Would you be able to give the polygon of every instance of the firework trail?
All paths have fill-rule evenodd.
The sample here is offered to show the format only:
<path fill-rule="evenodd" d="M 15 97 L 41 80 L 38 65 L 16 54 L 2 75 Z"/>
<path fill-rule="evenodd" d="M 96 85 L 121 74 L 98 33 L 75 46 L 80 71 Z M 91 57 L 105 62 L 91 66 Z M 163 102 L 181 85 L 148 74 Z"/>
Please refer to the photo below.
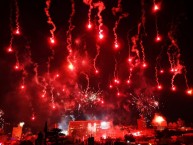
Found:
<path fill-rule="evenodd" d="M 139 54 L 139 50 L 138 50 L 135 48 L 133 47 L 137 47 L 137 43 L 139 40 L 139 44 L 141 49 L 142 57 L 143 67 L 146 67 L 145 58 L 145 47 L 144 49 L 142 38 L 142 37 L 144 33 L 146 37 L 145 26 L 145 20 L 146 22 L 145 13 L 144 4 L 144 0 L 141 0 L 141 4 L 142 10 L 141 9 L 142 14 L 141 18 L 141 22 L 138 23 L 138 34 L 132 38 L 132 40 L 133 44 L 134 44 L 132 48 L 132 52 L 135 52 L 138 58 L 140 57 Z"/>
<path fill-rule="evenodd" d="M 72 49 L 71 44 L 72 46 L 72 34 L 71 33 L 75 26 L 72 24 L 72 20 L 75 14 L 75 5 L 74 0 L 71 0 L 71 5 L 72 11 L 70 15 L 70 17 L 68 21 L 69 25 L 68 31 L 66 32 L 67 36 L 67 48 L 69 55 L 67 56 L 67 60 L 69 64 L 69 69 L 73 70 L 74 68 L 73 64 L 72 63 L 72 59 L 71 61 L 72 57 L 72 51 L 73 53 Z"/>
<path fill-rule="evenodd" d="M 130 83 L 133 69 L 132 60 L 130 55 L 131 47 L 130 45 L 129 32 L 127 36 L 128 47 L 129 51 L 128 49 L 128 58 L 129 68 L 130 66 L 129 71 L 129 76 L 127 82 L 129 85 Z"/>
<path fill-rule="evenodd" d="M 117 38 L 118 40 L 116 31 L 119 24 L 122 18 L 126 18 L 128 15 L 128 13 L 125 13 L 123 14 L 120 16 L 119 15 L 119 19 L 115 22 L 115 25 L 113 29 L 114 35 L 114 46 L 116 50 L 119 46 L 118 43 L 118 42 Z"/>
<path fill-rule="evenodd" d="M 28 99 L 30 103 L 29 105 L 31 110 L 31 120 L 35 120 L 35 113 L 34 108 L 31 101 L 30 100 L 28 96 Z"/>
<path fill-rule="evenodd" d="M 154 3 L 153 10 L 154 14 L 155 12 L 155 20 L 156 34 L 156 40 L 158 43 L 161 39 L 158 28 L 157 17 L 157 15 L 156 15 L 160 8 L 159 7 L 156 3 L 156 0 L 153 0 L 153 5 Z"/>
<path fill-rule="evenodd" d="M 118 78 L 118 73 L 117 68 L 118 70 L 118 63 L 116 58 L 115 59 L 114 75 L 114 81 L 117 91 L 117 96 L 120 96 L 119 87 L 118 86 L 120 83 L 119 76 Z"/>
<path fill-rule="evenodd" d="M 142 12 L 142 16 L 141 21 L 138 25 L 138 38 L 140 34 L 140 32 L 142 36 L 142 31 L 141 33 L 143 27 L 144 32 L 143 32 L 146 36 L 145 27 L 145 19 L 146 21 L 145 17 L 144 2 L 144 0 L 141 0 Z M 144 49 L 142 38 L 140 38 L 140 43 L 139 41 L 142 52 L 142 55 L 143 67 L 146 67 L 145 60 L 145 47 Z"/>
<path fill-rule="evenodd" d="M 22 73 L 22 78 L 21 89 L 24 89 L 25 87 L 25 81 L 27 74 L 27 72 L 23 66 Z"/>
<path fill-rule="evenodd" d="M 15 21 L 16 25 L 16 30 L 17 31 L 13 32 L 13 27 L 12 12 L 12 7 L 11 5 L 10 12 L 10 19 L 9 17 L 10 21 L 10 26 L 11 36 L 8 49 L 7 52 L 13 52 L 13 48 L 12 48 L 14 36 L 13 35 L 14 33 L 19 35 L 20 33 L 19 28 L 20 30 L 19 24 L 19 20 L 18 22 L 19 16 L 19 9 L 17 0 L 13 1 L 15 2 L 16 16 L 14 17 L 16 17 Z M 19 70 L 20 69 L 20 65 L 19 60 L 18 52 L 15 48 L 14 53 L 15 51 L 15 58 L 16 60 L 14 68 L 15 70 Z"/>
<path fill-rule="evenodd" d="M 115 25 L 113 29 L 114 37 L 114 46 L 116 50 L 118 47 L 117 36 L 116 31 L 119 23 L 122 18 L 120 15 L 119 19 L 115 22 Z M 118 4 L 117 7 L 113 7 L 112 10 L 113 15 L 116 16 L 117 13 L 121 13 L 122 12 L 122 8 L 121 3 L 122 0 L 118 0 Z"/>
<path fill-rule="evenodd" d="M 19 70 L 20 68 L 20 64 L 18 55 L 18 51 L 16 51 L 15 54 L 16 59 L 16 63 L 14 67 L 16 69 L 14 70 Z"/>
<path fill-rule="evenodd" d="M 104 35 L 102 33 L 103 31 L 101 27 L 102 27 L 103 23 L 103 19 L 102 18 L 101 13 L 105 8 L 104 3 L 102 2 L 98 2 L 93 4 L 96 9 L 97 6 L 98 10 L 98 14 L 97 12 L 98 19 L 99 29 L 99 39 L 103 39 Z M 97 53 L 94 59 L 94 67 L 96 75 L 98 73 L 99 73 L 98 69 L 96 67 L 96 61 L 98 57 L 100 54 L 100 47 L 97 43 L 96 45 Z"/>
<path fill-rule="evenodd" d="M 114 82 L 116 83 L 120 83 L 119 82 L 117 78 L 118 74 L 117 75 L 118 72 L 117 71 L 118 63 L 116 58 L 115 57 L 115 61 L 114 74 L 114 80 L 115 78 Z"/>
<path fill-rule="evenodd" d="M 145 50 L 143 45 L 143 41 L 141 40 L 140 39 L 140 44 L 142 51 L 142 55 L 143 67 L 146 67 L 145 58 L 145 51 L 143 50 Z"/>
<path fill-rule="evenodd" d="M 160 65 L 160 62 L 162 57 L 160 56 L 162 56 L 163 48 L 163 46 L 160 53 L 157 57 L 156 60 L 155 72 L 155 76 L 158 90 L 159 89 L 162 89 L 162 87 L 159 81 L 158 73 L 159 74 L 163 74 L 164 72 Z"/>
<path fill-rule="evenodd" d="M 48 77 L 50 74 L 50 63 L 51 59 L 52 58 L 48 57 L 47 66 L 47 71 Z"/>
<path fill-rule="evenodd" d="M 20 30 L 19 19 L 19 9 L 18 2 L 19 1 L 15 0 L 16 12 L 16 29 L 15 34 L 19 35 L 20 34 Z"/>
<path fill-rule="evenodd" d="M 180 74 L 184 73 L 185 76 L 184 69 L 185 69 L 185 65 L 184 67 L 180 62 L 180 48 L 178 46 L 176 41 L 173 37 L 173 35 L 171 31 L 170 33 L 169 31 L 168 36 L 171 42 L 170 46 L 168 48 L 167 52 L 171 68 L 171 72 L 173 73 L 172 79 L 171 81 L 172 89 L 175 89 L 174 80 L 177 75 Z M 187 84 L 186 84 L 187 86 L 189 85 Z M 186 80 L 186 77 L 185 78 Z M 187 80 L 186 81 L 187 83 Z"/>
<path fill-rule="evenodd" d="M 38 74 L 38 64 L 36 63 L 34 63 L 34 67 L 33 71 L 35 72 L 34 79 L 37 85 L 38 83 L 39 85 Z"/>
<path fill-rule="evenodd" d="M 92 0 L 83 0 L 84 3 L 88 5 L 89 5 L 88 18 L 88 23 L 87 27 L 90 29 L 92 27 L 91 22 L 91 12 L 93 8 L 92 4 Z"/>
<path fill-rule="evenodd" d="M 4 113 L 3 110 L 0 109 L 0 128 L 3 129 L 4 127 L 4 125 L 5 121 L 3 117 Z"/>
<path fill-rule="evenodd" d="M 10 36 L 11 36 L 8 49 L 7 52 L 13 52 L 13 47 L 12 49 L 13 41 L 13 37 L 14 39 L 13 34 L 13 26 L 12 13 L 13 13 L 12 4 L 10 7 L 10 18 L 9 16 L 10 25 L 9 23 L 10 28 L 10 32 L 11 32 Z"/>
<path fill-rule="evenodd" d="M 85 76 L 87 81 L 87 85 L 86 88 L 85 93 L 87 93 L 89 89 L 89 81 L 90 83 L 88 74 L 84 73 L 83 73 Z"/>
<path fill-rule="evenodd" d="M 127 84 L 130 84 L 131 82 L 131 78 L 133 73 L 133 69 L 132 66 L 129 70 L 129 76 L 127 82 Z"/>
<path fill-rule="evenodd" d="M 51 95 L 51 99 L 52 107 L 54 110 L 56 106 L 55 107 L 54 94 L 53 92 L 54 88 L 52 84 L 50 90 Z"/>
<path fill-rule="evenodd" d="M 47 83 L 45 78 L 43 78 L 40 84 L 39 82 L 39 85 L 43 88 L 41 97 L 44 98 L 47 92 L 47 89 L 48 83 Z"/>
<path fill-rule="evenodd" d="M 139 23 L 138 24 L 138 34 L 137 34 L 131 38 L 132 45 L 131 49 L 131 53 L 132 51 L 135 55 L 134 58 L 136 61 L 134 65 L 137 65 L 138 64 L 138 60 L 140 60 L 140 53 L 138 47 L 140 47 L 142 51 L 141 54 L 142 52 L 142 57 L 143 67 L 145 68 L 147 66 L 145 62 L 145 54 L 144 49 L 145 51 L 143 44 L 142 38 L 140 36 L 141 32 L 141 28 L 142 24 L 141 22 Z M 129 62 L 132 62 L 132 60 L 133 59 L 129 58 Z"/>
<path fill-rule="evenodd" d="M 55 43 L 55 38 L 54 33 L 56 29 L 56 27 L 54 23 L 51 18 L 49 11 L 51 2 L 51 0 L 46 0 L 46 7 L 44 9 L 46 15 L 48 19 L 47 21 L 48 23 L 49 24 L 53 27 L 50 31 L 51 35 L 50 40 L 51 43 Z"/>
<path fill-rule="evenodd" d="M 148 35 L 146 33 L 145 24 L 146 20 L 145 13 L 145 0 L 141 0 L 141 4 L 142 10 L 141 9 L 142 13 L 141 21 L 145 35 Z"/>
<path fill-rule="evenodd" d="M 158 74 L 158 68 L 159 67 L 155 66 L 155 73 L 156 81 L 158 89 L 161 89 L 162 88 L 159 81 Z"/>
<path fill-rule="evenodd" d="M 114 36 L 114 47 L 117 48 L 118 48 L 118 44 L 117 37 L 116 30 L 118 26 L 118 22 L 119 24 L 120 18 L 119 20 L 115 22 L 115 27 L 113 28 Z"/>
<path fill-rule="evenodd" d="M 96 66 L 96 62 L 98 57 L 100 53 L 100 47 L 97 43 L 96 45 L 97 53 L 95 56 L 94 60 L 94 64 L 92 65 L 94 65 L 94 69 L 96 74 L 99 73 L 99 72 Z"/>
<path fill-rule="evenodd" d="M 22 57 L 23 61 L 21 59 L 21 62 L 23 62 L 22 67 L 22 83 L 21 88 L 24 89 L 25 87 L 25 80 L 28 74 L 27 69 L 28 66 L 33 65 L 33 63 L 31 55 L 30 45 L 28 43 L 29 43 L 28 41 L 26 45 L 25 48 L 26 52 L 23 56 L 22 54 L 23 58 Z"/>
<path fill-rule="evenodd" d="M 50 9 L 51 1 L 52 0 L 46 0 L 46 7 L 44 9 L 46 15 L 48 20 L 47 19 L 47 23 L 51 25 L 52 27 L 52 29 L 50 29 L 50 33 L 51 35 L 50 39 L 50 43 L 54 44 L 55 42 L 55 38 L 54 33 L 56 29 L 56 27 L 54 23 L 51 18 L 49 10 Z M 49 76 L 50 70 L 50 65 L 51 59 L 54 59 L 54 51 L 51 47 L 50 45 L 51 55 L 49 58 L 48 56 L 47 67 L 48 72 L 47 72 Z"/>
<path fill-rule="evenodd" d="M 138 39 L 138 35 L 136 35 L 132 37 L 131 40 L 133 44 L 131 48 L 131 52 L 134 52 L 139 60 L 140 57 L 139 54 L 139 50 L 137 48 L 137 42 L 139 38 Z"/>
<path fill-rule="evenodd" d="M 122 5 L 121 4 L 122 0 L 118 0 L 118 2 L 117 7 L 113 7 L 112 10 L 112 12 L 114 16 L 118 13 L 121 13 L 122 11 Z"/>
<path fill-rule="evenodd" d="M 101 13 L 105 8 L 105 7 L 104 3 L 100 1 L 100 2 L 95 3 L 93 4 L 96 9 L 97 6 L 98 10 L 98 14 L 97 12 L 98 19 L 99 29 L 99 38 L 102 39 L 103 39 L 104 36 L 102 32 L 103 32 L 102 28 L 101 28 L 103 25 L 103 20 L 101 14 Z"/>

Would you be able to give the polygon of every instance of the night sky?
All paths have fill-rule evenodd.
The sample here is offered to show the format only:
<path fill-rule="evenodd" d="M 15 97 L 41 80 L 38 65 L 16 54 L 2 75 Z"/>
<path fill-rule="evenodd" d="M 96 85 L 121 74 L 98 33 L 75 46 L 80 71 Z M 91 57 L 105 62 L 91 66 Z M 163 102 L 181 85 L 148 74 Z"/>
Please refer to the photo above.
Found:
<path fill-rule="evenodd" d="M 60 123 L 62 116 L 69 115 L 75 120 L 92 119 L 112 120 L 116 124 L 131 124 L 136 122 L 136 119 L 143 115 L 149 120 L 154 116 L 154 113 L 159 113 L 167 118 L 168 122 L 172 122 L 180 118 L 184 119 L 188 123 L 193 121 L 193 95 L 186 92 L 191 93 L 193 82 L 193 55 L 192 50 L 193 46 L 192 9 L 188 0 L 106 0 L 99 1 L 93 0 L 6 0 L 0 0 L 0 99 L 0 108 L 4 113 L 5 122 L 16 124 L 21 121 L 27 122 L 30 125 L 42 124 L 47 120 Z M 158 10 L 154 10 L 154 6 L 158 6 Z M 90 22 L 91 28 L 86 27 Z M 54 40 L 54 43 L 50 42 L 50 38 Z M 161 40 L 156 40 L 158 36 Z"/>

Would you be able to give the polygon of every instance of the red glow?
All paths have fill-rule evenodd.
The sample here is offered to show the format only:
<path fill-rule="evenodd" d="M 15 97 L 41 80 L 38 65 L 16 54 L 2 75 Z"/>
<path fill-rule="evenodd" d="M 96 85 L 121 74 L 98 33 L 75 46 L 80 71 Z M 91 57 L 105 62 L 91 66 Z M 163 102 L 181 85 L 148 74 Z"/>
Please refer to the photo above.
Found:
<path fill-rule="evenodd" d="M 113 88 L 113 86 L 111 85 L 109 85 L 109 88 Z"/>
<path fill-rule="evenodd" d="M 156 123 L 160 124 L 166 120 L 161 116 L 156 116 L 155 121 Z"/>
<path fill-rule="evenodd" d="M 55 105 L 52 105 L 52 108 L 55 109 L 56 108 Z"/>
<path fill-rule="evenodd" d="M 82 65 L 85 65 L 86 63 L 86 61 L 84 60 L 82 60 Z"/>
<path fill-rule="evenodd" d="M 73 64 L 70 63 L 68 66 L 68 67 L 72 72 L 74 69 L 74 68 Z"/>
<path fill-rule="evenodd" d="M 43 93 L 41 97 L 44 98 L 45 96 Z"/>
<path fill-rule="evenodd" d="M 20 88 L 23 89 L 26 87 L 23 85 L 22 84 Z"/>
<path fill-rule="evenodd" d="M 93 26 L 89 23 L 87 26 L 88 29 L 91 29 L 92 27 Z"/>
<path fill-rule="evenodd" d="M 176 87 L 174 86 L 170 89 L 172 89 L 172 91 L 176 91 Z"/>
<path fill-rule="evenodd" d="M 9 53 L 13 52 L 13 50 L 10 46 L 7 50 L 8 54 Z"/>
<path fill-rule="evenodd" d="M 52 37 L 51 36 L 50 41 L 53 45 L 55 42 L 54 38 Z"/>
<path fill-rule="evenodd" d="M 160 69 L 160 73 L 163 74 L 164 72 L 163 68 L 161 71 Z"/>
<path fill-rule="evenodd" d="M 158 35 L 157 34 L 156 41 L 156 42 L 160 42 L 161 41 L 161 37 Z"/>
<path fill-rule="evenodd" d="M 119 47 L 119 46 L 116 42 L 114 46 L 114 47 L 116 51 Z"/>
<path fill-rule="evenodd" d="M 97 70 L 95 70 L 95 73 L 98 74 L 100 72 Z"/>
<path fill-rule="evenodd" d="M 132 58 L 130 58 L 129 57 L 128 62 L 131 62 L 132 60 Z"/>
<path fill-rule="evenodd" d="M 120 92 L 117 92 L 117 96 L 120 96 Z"/>
<path fill-rule="evenodd" d="M 130 80 L 127 80 L 127 84 L 130 84 Z"/>
<path fill-rule="evenodd" d="M 174 69 L 173 68 L 169 71 L 174 72 Z"/>
<path fill-rule="evenodd" d="M 120 84 L 120 81 L 118 79 L 114 79 L 114 81 L 116 84 Z"/>
<path fill-rule="evenodd" d="M 162 89 L 162 85 L 158 85 L 157 87 L 160 91 Z"/>
<path fill-rule="evenodd" d="M 15 32 L 15 34 L 19 35 L 20 33 L 19 29 L 18 28 Z"/>
<path fill-rule="evenodd" d="M 35 117 L 34 114 L 31 118 L 32 121 L 35 120 Z"/>
<path fill-rule="evenodd" d="M 69 53 L 72 53 L 72 49 L 69 49 Z"/>
<path fill-rule="evenodd" d="M 147 64 L 145 63 L 143 63 L 143 68 L 146 68 L 147 66 Z"/>
<path fill-rule="evenodd" d="M 188 95 L 192 95 L 193 94 L 193 90 L 192 89 L 188 89 L 187 92 Z"/>
<path fill-rule="evenodd" d="M 104 38 L 104 35 L 103 34 L 99 34 L 99 38 L 102 39 Z"/>
<path fill-rule="evenodd" d="M 81 38 L 77 38 L 76 37 L 75 42 L 76 45 L 80 45 L 81 40 L 79 39 Z"/>
<path fill-rule="evenodd" d="M 156 4 L 155 4 L 153 8 L 153 11 L 156 12 L 161 8 Z"/>
<path fill-rule="evenodd" d="M 19 65 L 17 64 L 14 66 L 15 70 L 18 70 L 19 69 Z"/>

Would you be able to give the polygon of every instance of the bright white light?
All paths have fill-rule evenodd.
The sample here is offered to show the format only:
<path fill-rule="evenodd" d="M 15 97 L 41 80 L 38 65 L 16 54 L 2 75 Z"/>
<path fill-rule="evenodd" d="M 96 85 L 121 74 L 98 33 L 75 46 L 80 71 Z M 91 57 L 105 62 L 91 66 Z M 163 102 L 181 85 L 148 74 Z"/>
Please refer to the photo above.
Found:
<path fill-rule="evenodd" d="M 68 131 L 66 130 L 62 130 L 61 133 L 67 135 L 68 135 Z"/>
<path fill-rule="evenodd" d="M 25 123 L 24 122 L 20 122 L 19 125 L 21 127 L 23 127 Z"/>
<path fill-rule="evenodd" d="M 109 122 L 107 122 L 103 121 L 102 123 L 101 121 L 101 129 L 109 129 L 110 127 L 110 126 Z"/>

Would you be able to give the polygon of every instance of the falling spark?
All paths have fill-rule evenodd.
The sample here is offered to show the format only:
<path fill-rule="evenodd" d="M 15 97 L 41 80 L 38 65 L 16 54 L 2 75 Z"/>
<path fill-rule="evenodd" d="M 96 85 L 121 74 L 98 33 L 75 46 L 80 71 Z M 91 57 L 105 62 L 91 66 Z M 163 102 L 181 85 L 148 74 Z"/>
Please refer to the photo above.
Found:
<path fill-rule="evenodd" d="M 89 89 L 89 81 L 90 83 L 88 74 L 84 73 L 83 73 L 85 76 L 87 81 L 87 85 L 86 88 L 85 93 L 87 93 Z"/>
<path fill-rule="evenodd" d="M 47 0 L 46 3 L 46 7 L 44 9 L 46 15 L 48 19 L 47 21 L 48 23 L 49 24 L 53 27 L 50 31 L 51 34 L 50 41 L 52 44 L 55 43 L 55 38 L 54 33 L 56 29 L 56 27 L 54 23 L 51 18 L 49 10 L 50 8 L 51 0 Z"/>
<path fill-rule="evenodd" d="M 136 35 L 131 38 L 133 44 L 131 48 L 131 52 L 134 52 L 136 54 L 137 58 L 140 58 L 139 54 L 139 50 L 137 48 L 138 35 Z"/>
<path fill-rule="evenodd" d="M 8 49 L 7 48 L 7 52 L 13 52 L 13 47 L 12 49 L 13 45 L 12 47 L 13 43 L 13 26 L 12 13 L 12 6 L 10 9 L 10 18 L 9 16 L 10 23 L 9 21 L 10 25 L 9 23 L 10 27 L 10 32 L 11 32 L 10 36 L 11 36 Z"/>
<path fill-rule="evenodd" d="M 88 18 L 88 26 L 87 24 L 88 29 L 91 29 L 92 28 L 91 21 L 91 13 L 93 8 L 92 4 L 92 0 L 83 0 L 84 3 L 88 5 L 89 5 Z"/>
<path fill-rule="evenodd" d="M 145 0 L 141 0 L 142 14 L 141 21 L 142 25 L 145 35 L 148 35 L 146 33 L 145 24 L 146 20 L 145 13 Z"/>
<path fill-rule="evenodd" d="M 156 40 L 155 38 L 156 42 L 160 42 L 161 41 L 161 37 L 159 33 L 157 20 L 157 16 L 155 12 L 155 20 L 156 34 Z M 159 10 L 159 6 L 157 5 L 155 0 L 153 0 L 154 8 L 153 6 L 153 11 L 156 12 Z"/>
<path fill-rule="evenodd" d="M 173 73 L 172 77 L 171 82 L 172 87 L 174 87 L 174 82 L 175 78 L 178 74 L 182 74 L 184 69 L 185 69 L 185 65 L 184 67 L 180 62 L 180 49 L 177 44 L 176 40 L 173 38 L 172 33 L 173 32 L 169 32 L 168 35 L 169 38 L 171 42 L 170 46 L 168 48 L 167 52 L 171 68 L 172 73 Z M 186 80 L 186 77 L 185 78 Z"/>
<path fill-rule="evenodd" d="M 103 31 L 101 27 L 103 26 L 103 20 L 101 14 L 101 13 L 105 8 L 105 7 L 104 3 L 100 1 L 100 2 L 95 3 L 93 4 L 95 8 L 96 6 L 98 9 L 98 13 L 97 14 L 98 18 L 99 30 L 99 38 L 102 39 L 103 39 L 104 35 L 103 36 Z"/>
<path fill-rule="evenodd" d="M 98 57 L 100 53 L 100 47 L 97 43 L 96 46 L 97 52 L 94 59 L 94 69 L 96 74 L 100 73 L 99 72 L 96 66 L 96 62 Z"/>
<path fill-rule="evenodd" d="M 128 16 L 128 15 L 126 12 L 124 15 L 123 13 L 120 17 L 119 15 L 119 19 L 115 22 L 115 25 L 113 29 L 114 35 L 114 45 L 116 51 L 119 47 L 118 42 L 117 38 L 118 40 L 116 31 L 121 19 Z"/>
<path fill-rule="evenodd" d="M 188 95 L 192 95 L 193 94 L 193 90 L 192 89 L 188 89 L 187 92 Z"/>
<path fill-rule="evenodd" d="M 69 25 L 68 30 L 66 33 L 67 37 L 67 48 L 69 55 L 68 53 L 67 60 L 69 64 L 69 66 L 68 66 L 70 70 L 74 70 L 74 66 L 73 66 L 72 62 L 71 58 L 72 60 L 72 51 L 73 53 L 72 49 L 72 45 L 71 47 L 72 43 L 72 35 L 71 33 L 75 26 L 72 24 L 72 20 L 75 14 L 75 5 L 74 0 L 71 0 L 71 6 L 72 10 L 68 21 Z"/>
<path fill-rule="evenodd" d="M 15 0 L 16 12 L 16 27 L 15 34 L 19 35 L 20 34 L 20 30 L 19 19 L 19 9 L 18 2 L 19 1 Z"/>

